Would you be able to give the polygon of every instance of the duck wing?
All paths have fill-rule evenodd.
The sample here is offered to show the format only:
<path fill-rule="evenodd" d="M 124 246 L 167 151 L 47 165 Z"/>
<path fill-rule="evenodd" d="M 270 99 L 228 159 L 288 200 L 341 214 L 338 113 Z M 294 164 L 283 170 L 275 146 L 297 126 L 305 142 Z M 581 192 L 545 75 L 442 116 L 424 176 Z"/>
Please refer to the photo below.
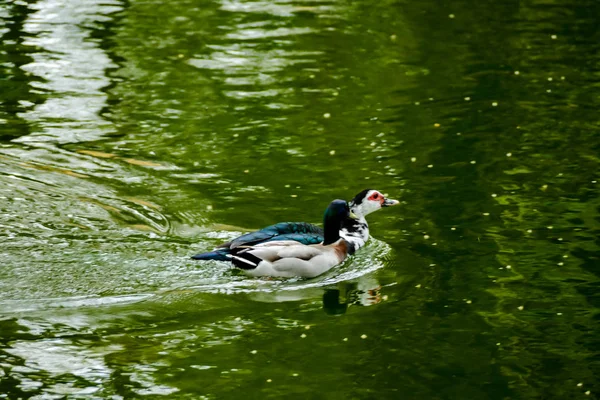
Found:
<path fill-rule="evenodd" d="M 231 249 L 244 246 L 250 246 L 269 241 L 295 241 L 306 245 L 317 244 L 323 241 L 323 229 L 315 225 L 303 222 L 282 222 L 264 228 L 260 230 L 248 233 L 236 238 L 231 241 L 218 247 L 227 247 Z"/>
<path fill-rule="evenodd" d="M 266 242 L 252 247 L 247 251 L 257 257 L 270 262 L 285 258 L 294 258 L 304 260 L 309 260 L 319 255 L 323 254 L 324 247 L 320 245 L 302 245 L 295 241 L 287 240 L 278 240 L 276 241 Z"/>
<path fill-rule="evenodd" d="M 247 271 L 252 275 L 259 276 L 263 275 L 287 277 L 296 276 L 306 276 L 311 275 L 311 261 L 319 258 L 323 253 L 323 246 L 319 245 L 313 245 L 307 246 L 294 241 L 287 241 L 277 240 L 263 243 L 253 246 L 233 249 L 231 259 L 233 266 Z M 284 268 L 279 272 L 280 265 Z M 302 272 L 298 273 L 298 269 L 304 270 Z"/>
<path fill-rule="evenodd" d="M 341 240 L 333 245 L 324 246 L 319 244 L 306 246 L 293 241 L 275 241 L 263 243 L 251 247 L 235 249 L 231 259 L 233 266 L 244 270 L 252 276 L 265 276 L 288 277 L 298 276 L 303 277 L 314 277 L 319 275 L 342 262 L 347 256 L 346 248 L 347 243 Z"/>
<path fill-rule="evenodd" d="M 231 250 L 231 260 L 234 266 L 243 269 L 248 270 L 256 268 L 260 263 L 264 261 L 272 263 L 282 259 L 296 256 L 298 260 L 309 260 L 320 253 L 316 248 L 318 246 L 309 246 L 303 245 L 295 241 L 287 240 L 277 240 L 275 241 L 265 242 L 252 246 L 248 246 L 238 247 Z"/>
<path fill-rule="evenodd" d="M 222 244 L 212 251 L 194 255 L 191 259 L 202 260 L 230 261 L 230 255 L 234 249 L 246 247 L 273 241 L 279 242 L 284 241 L 291 241 L 295 244 L 301 244 L 308 245 L 321 243 L 324 239 L 323 229 L 315 225 L 303 222 L 282 222 L 264 228 L 260 230 L 248 233 L 240 236 L 228 242 Z"/>

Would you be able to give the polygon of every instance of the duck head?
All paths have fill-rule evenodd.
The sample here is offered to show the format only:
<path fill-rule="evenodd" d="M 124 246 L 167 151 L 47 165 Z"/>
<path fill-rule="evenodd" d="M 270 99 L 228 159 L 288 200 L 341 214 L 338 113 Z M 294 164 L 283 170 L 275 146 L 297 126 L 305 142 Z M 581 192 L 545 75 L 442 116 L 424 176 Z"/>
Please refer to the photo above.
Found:
<path fill-rule="evenodd" d="M 324 240 L 323 244 L 326 245 L 333 243 L 340 239 L 339 232 L 345 220 L 349 218 L 355 219 L 358 218 L 351 210 L 347 202 L 343 200 L 337 199 L 330 203 L 325 212 L 324 217 Z"/>
<path fill-rule="evenodd" d="M 398 200 L 389 199 L 379 191 L 372 189 L 365 189 L 356 195 L 351 201 L 349 205 L 350 209 L 359 217 L 364 217 L 367 215 L 384 207 L 390 207 L 399 204 Z"/>

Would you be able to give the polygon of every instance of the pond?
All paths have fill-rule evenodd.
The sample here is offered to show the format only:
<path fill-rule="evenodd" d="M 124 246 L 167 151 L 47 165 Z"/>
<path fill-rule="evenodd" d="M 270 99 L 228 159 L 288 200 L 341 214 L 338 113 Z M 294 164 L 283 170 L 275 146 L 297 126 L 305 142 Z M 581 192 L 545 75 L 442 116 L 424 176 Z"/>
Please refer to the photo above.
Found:
<path fill-rule="evenodd" d="M 594 0 L 462 1 L 160 0 L 17 0 L 0 4 L 0 399 L 240 398 L 407 399 L 536 399 L 597 398 L 600 369 L 599 313 L 600 299 L 600 95 L 600 3 Z M 336 197 L 348 200 L 367 187 L 377 189 L 402 203 L 368 216 L 372 238 L 365 247 L 339 267 L 313 279 L 253 279 L 221 262 L 196 262 L 189 257 L 250 230 L 282 221 L 321 223 L 325 206 Z"/>

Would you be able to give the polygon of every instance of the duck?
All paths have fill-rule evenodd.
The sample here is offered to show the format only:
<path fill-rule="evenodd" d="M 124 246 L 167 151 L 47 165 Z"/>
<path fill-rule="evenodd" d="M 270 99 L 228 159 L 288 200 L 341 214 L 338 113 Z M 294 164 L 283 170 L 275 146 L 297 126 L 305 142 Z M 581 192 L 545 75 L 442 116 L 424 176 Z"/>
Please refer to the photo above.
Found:
<path fill-rule="evenodd" d="M 237 247 L 229 255 L 232 265 L 252 277 L 268 277 L 289 278 L 294 277 L 313 278 L 340 264 L 354 251 L 353 245 L 340 236 L 340 230 L 347 219 L 358 219 L 356 215 L 350 211 L 348 203 L 344 200 L 336 199 L 329 204 L 324 214 L 324 238 L 321 244 L 305 244 L 292 240 L 280 240 L 263 242 L 256 245 Z"/>
<path fill-rule="evenodd" d="M 324 230 L 316 225 L 304 222 L 281 222 L 256 231 L 247 233 L 220 245 L 211 251 L 194 255 L 191 259 L 200 260 L 230 261 L 229 255 L 237 248 L 243 246 L 249 246 L 272 241 L 294 241 L 306 245 L 322 243 L 324 239 Z M 374 189 L 364 189 L 349 202 L 350 211 L 357 217 L 344 219 L 340 231 L 340 236 L 350 243 L 355 251 L 364 246 L 370 236 L 368 224 L 365 217 L 370 214 L 382 208 L 397 205 L 399 201 L 388 198 L 379 191 Z"/>

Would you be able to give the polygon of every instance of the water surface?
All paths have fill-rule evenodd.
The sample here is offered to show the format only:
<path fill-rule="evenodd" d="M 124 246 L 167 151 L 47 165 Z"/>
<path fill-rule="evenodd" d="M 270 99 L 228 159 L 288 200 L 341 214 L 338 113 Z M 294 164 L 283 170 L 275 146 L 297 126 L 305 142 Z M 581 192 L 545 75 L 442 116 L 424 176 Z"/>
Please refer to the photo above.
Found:
<path fill-rule="evenodd" d="M 30 0 L 0 3 L 0 396 L 11 399 L 168 398 L 323 398 L 484 399 L 595 398 L 599 392 L 598 333 L 600 230 L 599 170 L 600 40 L 596 1 L 359 1 L 85 1 Z M 378 189 L 403 203 L 369 216 L 372 239 L 366 248 L 335 270 L 312 280 L 249 279 L 220 262 L 196 263 L 188 257 L 248 230 L 286 220 L 320 222 L 324 208 L 333 198 L 350 198 L 366 187 Z"/>

